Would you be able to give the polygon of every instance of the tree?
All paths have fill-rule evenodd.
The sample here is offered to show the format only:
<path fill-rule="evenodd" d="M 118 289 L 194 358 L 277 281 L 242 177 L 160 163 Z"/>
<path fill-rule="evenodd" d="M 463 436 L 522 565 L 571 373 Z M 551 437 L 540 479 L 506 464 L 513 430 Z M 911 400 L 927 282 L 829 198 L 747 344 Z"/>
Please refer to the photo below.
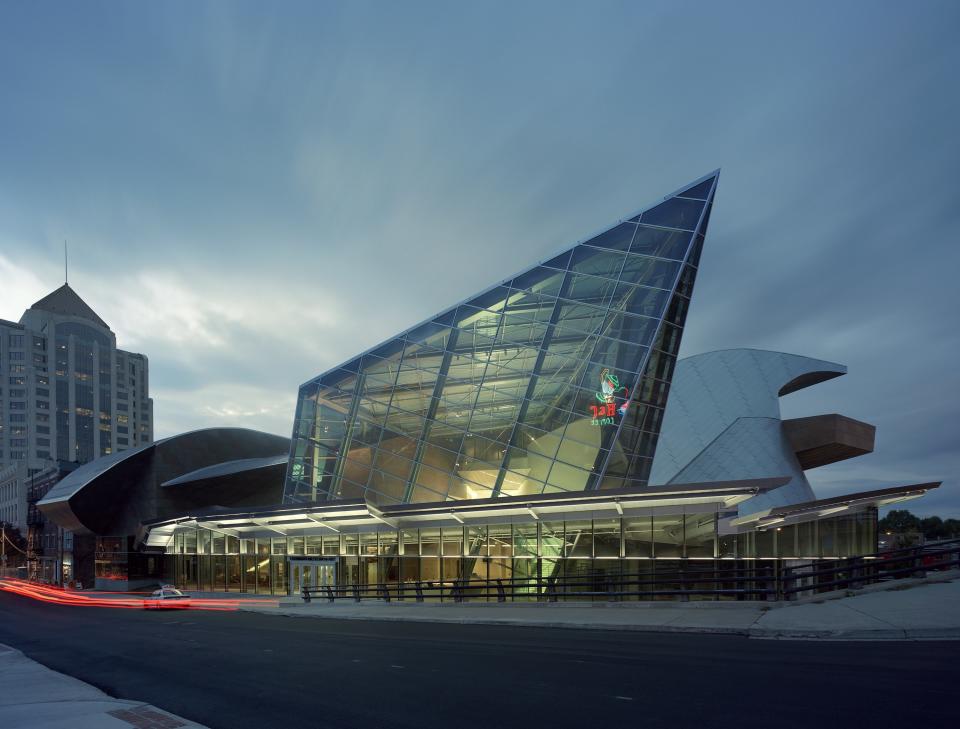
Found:
<path fill-rule="evenodd" d="M 943 539 L 948 537 L 947 533 L 941 518 L 937 516 L 934 516 L 921 519 L 921 531 L 927 539 Z"/>
<path fill-rule="evenodd" d="M 878 522 L 878 529 L 882 532 L 903 533 L 921 531 L 921 520 L 912 514 L 907 510 L 891 510 L 888 515 Z"/>
<path fill-rule="evenodd" d="M 943 520 L 938 516 L 927 517 L 922 519 L 912 514 L 907 510 L 891 510 L 887 516 L 878 521 L 878 531 L 887 533 L 900 534 L 915 532 L 921 532 L 926 539 L 932 540 L 956 538 L 960 538 L 960 520 L 952 519 Z"/>

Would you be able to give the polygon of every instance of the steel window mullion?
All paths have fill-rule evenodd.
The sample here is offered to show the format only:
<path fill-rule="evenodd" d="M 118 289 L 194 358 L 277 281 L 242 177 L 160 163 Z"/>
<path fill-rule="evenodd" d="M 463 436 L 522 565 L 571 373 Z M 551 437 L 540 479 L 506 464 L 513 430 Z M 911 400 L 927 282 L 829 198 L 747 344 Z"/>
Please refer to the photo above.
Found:
<path fill-rule="evenodd" d="M 715 175 L 711 188 L 705 201 L 696 225 L 691 233 L 690 241 L 670 291 L 671 295 L 659 319 L 659 323 L 651 341 L 651 347 L 648 347 L 638 372 L 638 385 L 642 383 L 644 372 L 649 361 L 653 345 L 657 342 L 663 327 L 665 318 L 669 312 L 671 303 L 689 260 L 691 252 L 697 243 L 697 238 L 706 213 L 712 201 L 712 197 L 716 188 L 718 175 Z M 597 490 L 606 471 L 613 450 L 612 446 L 607 452 L 599 468 L 595 468 L 592 485 L 588 480 L 587 490 Z M 612 445 L 616 443 L 623 426 L 624 418 L 621 418 L 611 441 Z M 626 256 L 620 272 L 621 275 L 626 261 Z M 620 283 L 620 274 L 616 284 Z M 684 327 L 680 327 L 681 335 Z M 676 196 L 670 196 L 669 200 Z M 635 388 L 635 392 L 640 388 Z"/>
<path fill-rule="evenodd" d="M 517 429 L 525 420 L 536 385 L 536 380 L 546 358 L 546 351 L 552 341 L 560 311 L 560 301 L 562 296 L 567 293 L 570 279 L 569 272 L 566 272 L 557 297 L 554 298 L 553 307 L 542 341 L 538 350 L 537 357 L 533 367 L 529 374 L 528 384 L 516 419 L 513 424 L 507 443 L 507 447 L 501 462 L 492 494 L 493 498 L 499 496 L 501 491 L 506 470 L 505 468 Z"/>
<path fill-rule="evenodd" d="M 337 459 L 328 494 L 327 500 L 331 499 L 335 490 L 339 488 L 344 466 L 346 455 L 349 452 L 358 412 L 366 377 L 363 371 L 357 373 L 354 393 L 347 417 L 347 422 L 340 454 Z M 314 484 L 314 494 L 317 488 Z"/>
<path fill-rule="evenodd" d="M 414 465 L 407 483 L 402 503 L 409 503 L 412 497 L 414 487 L 420 471 L 421 461 L 432 424 L 435 418 L 445 383 L 446 383 L 447 375 L 460 330 L 456 328 L 451 328 L 451 335 L 444 353 L 434 386 L 429 407 L 424 419 L 413 460 Z"/>

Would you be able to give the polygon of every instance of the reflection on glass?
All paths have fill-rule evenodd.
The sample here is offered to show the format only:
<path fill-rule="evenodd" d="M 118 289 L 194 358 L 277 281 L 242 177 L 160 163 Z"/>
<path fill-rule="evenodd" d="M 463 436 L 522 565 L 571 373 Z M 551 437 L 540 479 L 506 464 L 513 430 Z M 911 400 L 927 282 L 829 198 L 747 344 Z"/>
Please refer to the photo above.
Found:
<path fill-rule="evenodd" d="M 696 269 L 684 263 L 692 237 L 701 241 L 705 226 L 696 229 L 707 200 L 674 197 L 621 224 L 459 304 L 304 385 L 299 394 L 284 501 L 307 502 L 360 498 L 383 505 L 581 490 L 614 484 L 645 485 L 661 419 L 649 414 L 664 407 Z M 687 192 L 698 195 L 714 186 L 712 178 Z"/>

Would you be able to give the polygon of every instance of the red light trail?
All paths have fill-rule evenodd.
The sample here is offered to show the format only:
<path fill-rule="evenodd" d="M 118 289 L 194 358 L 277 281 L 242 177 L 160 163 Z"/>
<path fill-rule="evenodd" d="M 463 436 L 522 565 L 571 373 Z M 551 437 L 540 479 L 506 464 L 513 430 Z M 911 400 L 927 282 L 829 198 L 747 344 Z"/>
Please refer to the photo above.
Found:
<path fill-rule="evenodd" d="M 159 600 L 150 596 L 142 597 L 133 597 L 126 593 L 100 593 L 114 595 L 129 595 L 126 597 L 104 597 L 97 595 L 88 595 L 52 586 L 38 584 L 16 579 L 2 579 L 0 583 L 0 590 L 47 603 L 80 607 L 102 607 L 118 609 L 186 609 L 216 611 L 236 611 L 240 606 L 277 607 L 279 603 L 275 600 L 205 598 L 190 597 L 182 600 Z"/>

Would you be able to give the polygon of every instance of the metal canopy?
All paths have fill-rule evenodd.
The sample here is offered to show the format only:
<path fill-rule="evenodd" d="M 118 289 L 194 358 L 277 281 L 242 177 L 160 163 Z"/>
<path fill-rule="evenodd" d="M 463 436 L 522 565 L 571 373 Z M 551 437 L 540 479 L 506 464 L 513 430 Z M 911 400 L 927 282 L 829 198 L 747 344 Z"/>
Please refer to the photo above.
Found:
<path fill-rule="evenodd" d="M 565 493 L 424 504 L 408 504 L 379 508 L 363 500 L 318 503 L 307 505 L 266 507 L 252 511 L 211 511 L 143 524 L 140 541 L 151 548 L 165 548 L 178 528 L 200 527 L 238 538 L 259 538 L 368 532 L 389 526 L 394 529 L 496 523 L 524 520 L 579 518 L 610 518 L 626 514 L 659 513 L 710 513 L 728 510 L 759 493 L 783 486 L 788 478 L 768 478 L 670 486 L 644 489 L 614 489 L 603 491 Z"/>
<path fill-rule="evenodd" d="M 754 529 L 761 530 L 770 527 L 787 525 L 811 520 L 827 516 L 836 516 L 846 512 L 858 511 L 871 506 L 880 507 L 920 497 L 928 491 L 939 487 L 942 482 L 930 482 L 926 483 L 893 487 L 870 491 L 852 493 L 841 496 L 768 509 L 732 519 L 729 524 L 741 531 Z"/>

